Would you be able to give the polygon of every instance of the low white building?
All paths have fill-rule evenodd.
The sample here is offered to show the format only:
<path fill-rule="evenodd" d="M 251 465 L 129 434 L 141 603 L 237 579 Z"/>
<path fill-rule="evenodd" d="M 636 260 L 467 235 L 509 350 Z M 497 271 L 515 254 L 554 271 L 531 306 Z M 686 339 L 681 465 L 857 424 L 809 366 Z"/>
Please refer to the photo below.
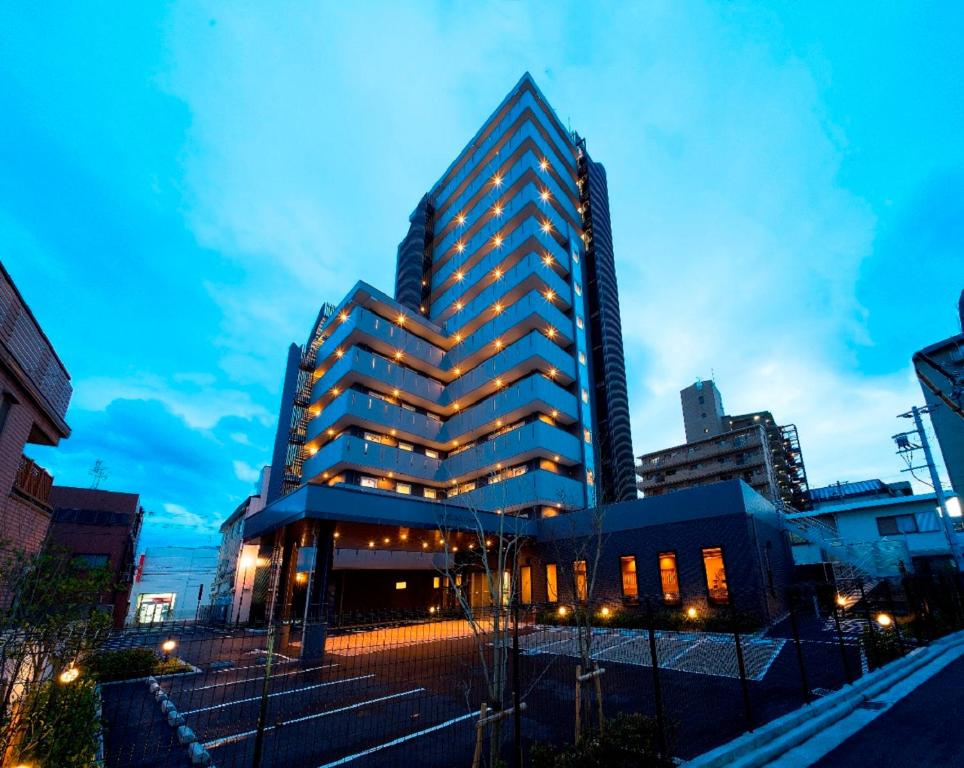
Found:
<path fill-rule="evenodd" d="M 195 619 L 201 606 L 207 603 L 218 562 L 218 547 L 176 547 L 152 547 L 139 557 L 131 599 L 132 609 L 128 617 L 128 624 L 148 624 L 169 621 L 182 621 Z"/>
<path fill-rule="evenodd" d="M 940 519 L 935 493 L 914 495 L 909 483 L 884 483 L 878 479 L 851 483 L 842 483 L 810 490 L 814 508 L 810 511 L 789 514 L 793 557 L 796 565 L 815 565 L 835 562 L 854 566 L 862 573 L 878 577 L 900 575 L 902 568 L 909 572 L 952 566 L 950 547 Z M 958 541 L 964 545 L 964 523 L 957 497 L 949 496 L 948 506 Z"/>

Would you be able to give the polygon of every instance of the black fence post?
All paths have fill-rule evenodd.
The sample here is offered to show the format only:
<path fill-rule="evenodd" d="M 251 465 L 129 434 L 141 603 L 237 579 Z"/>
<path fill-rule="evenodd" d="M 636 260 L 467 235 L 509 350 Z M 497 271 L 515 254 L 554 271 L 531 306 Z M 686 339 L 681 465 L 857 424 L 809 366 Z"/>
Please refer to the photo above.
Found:
<path fill-rule="evenodd" d="M 888 609 L 892 620 L 900 654 L 902 656 L 906 655 L 906 650 L 900 627 L 897 618 L 893 596 L 892 588 L 889 580 L 885 580 L 885 591 L 888 605 Z"/>
<path fill-rule="evenodd" d="M 267 650 L 263 683 L 258 716 L 251 768 L 260 768 L 262 760 L 265 727 L 267 712 L 270 682 L 269 681 L 272 666 L 275 635 L 275 627 L 273 621 L 268 624 L 267 635 Z"/>
<path fill-rule="evenodd" d="M 513 597 L 512 609 L 513 613 L 512 673 L 513 677 L 513 719 L 515 768 L 523 768 L 523 760 L 521 730 L 521 704 L 520 687 L 519 612 L 518 595 Z"/>
<path fill-rule="evenodd" d="M 656 716 L 658 744 L 661 756 L 667 757 L 668 748 L 665 727 L 664 709 L 658 658 L 657 645 L 655 637 L 655 619 L 651 601 L 648 597 L 646 601 L 648 618 L 648 635 L 652 665 L 654 692 L 654 701 Z"/>
<path fill-rule="evenodd" d="M 851 670 L 846 648 L 843 637 L 839 614 L 840 608 L 835 598 L 832 609 L 832 614 L 834 619 L 835 629 L 845 677 L 847 684 L 852 684 L 854 680 Z"/>
<path fill-rule="evenodd" d="M 744 712 L 748 731 L 752 732 L 754 729 L 754 720 L 748 679 L 735 608 L 732 603 L 731 597 L 731 608 L 730 612 L 733 629 L 738 667 L 740 677 L 744 708 Z"/>
<path fill-rule="evenodd" d="M 796 593 L 791 590 L 788 595 L 788 601 L 789 615 L 793 639 L 795 646 L 799 669 L 804 702 L 808 704 L 812 701 L 813 697 L 809 684 L 804 656 L 799 631 L 795 606 Z"/>
<path fill-rule="evenodd" d="M 868 659 L 872 667 L 876 668 L 880 666 L 879 662 L 877 637 L 872 618 L 869 603 L 864 588 L 863 580 L 859 578 L 858 583 L 866 621 L 868 634 Z"/>

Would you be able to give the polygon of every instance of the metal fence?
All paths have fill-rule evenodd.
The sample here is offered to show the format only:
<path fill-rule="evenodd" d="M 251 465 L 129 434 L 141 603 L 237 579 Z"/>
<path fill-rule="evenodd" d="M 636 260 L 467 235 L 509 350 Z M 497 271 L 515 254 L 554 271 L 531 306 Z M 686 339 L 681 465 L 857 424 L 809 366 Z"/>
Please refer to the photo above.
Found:
<path fill-rule="evenodd" d="M 769 628 L 755 628 L 731 606 L 711 617 L 695 615 L 657 599 L 598 599 L 578 605 L 549 604 L 478 613 L 474 625 L 457 613 L 383 614 L 329 628 L 323 657 L 302 660 L 300 625 L 234 627 L 203 621 L 122 631 L 109 638 L 103 653 L 143 648 L 183 660 L 190 668 L 141 680 L 102 683 L 104 763 L 112 768 L 206 764 L 228 767 L 448 766 L 532 764 L 534 743 L 565 744 L 613 724 L 620 713 L 642 714 L 654 766 L 667 758 L 688 759 L 846 685 L 867 672 L 964 625 L 959 579 L 947 576 L 825 586 L 799 585 L 786 594 L 786 616 Z M 494 632 L 493 623 L 509 618 L 507 633 Z"/>

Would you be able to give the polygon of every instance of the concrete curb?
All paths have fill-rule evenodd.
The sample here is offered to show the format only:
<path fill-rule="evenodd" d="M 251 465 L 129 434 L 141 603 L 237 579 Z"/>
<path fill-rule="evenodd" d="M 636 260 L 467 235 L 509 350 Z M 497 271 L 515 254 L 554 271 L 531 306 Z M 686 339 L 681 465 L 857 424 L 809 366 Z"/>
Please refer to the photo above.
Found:
<path fill-rule="evenodd" d="M 853 712 L 864 701 L 871 699 L 964 642 L 964 631 L 939 639 L 926 648 L 916 649 L 902 659 L 896 660 L 829 695 L 791 712 L 763 726 L 684 763 L 687 768 L 756 768 L 768 765 L 784 753 L 808 740 L 825 728 Z"/>

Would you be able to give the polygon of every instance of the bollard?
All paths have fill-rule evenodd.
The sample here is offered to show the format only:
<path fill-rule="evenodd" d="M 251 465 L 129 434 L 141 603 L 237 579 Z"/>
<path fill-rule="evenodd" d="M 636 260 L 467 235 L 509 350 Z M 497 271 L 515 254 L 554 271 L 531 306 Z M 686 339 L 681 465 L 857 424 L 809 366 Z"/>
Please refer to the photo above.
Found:
<path fill-rule="evenodd" d="M 212 760 L 210 753 L 198 742 L 194 742 L 190 746 L 188 750 L 189 757 L 193 765 L 208 766 L 211 764 Z"/>
<path fill-rule="evenodd" d="M 197 738 L 194 732 L 187 725 L 182 725 L 177 728 L 177 737 L 180 744 L 192 744 L 197 743 Z"/>

